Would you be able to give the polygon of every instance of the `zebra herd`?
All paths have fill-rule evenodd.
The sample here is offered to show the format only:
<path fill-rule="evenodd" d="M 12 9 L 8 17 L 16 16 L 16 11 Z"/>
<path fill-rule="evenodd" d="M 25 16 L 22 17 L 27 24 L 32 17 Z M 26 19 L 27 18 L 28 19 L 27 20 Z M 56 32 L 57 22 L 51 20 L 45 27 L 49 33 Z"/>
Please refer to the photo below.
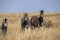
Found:
<path fill-rule="evenodd" d="M 25 12 L 24 16 L 21 21 L 21 27 L 24 32 L 25 28 L 29 29 L 27 28 L 30 27 L 31 24 L 31 29 L 35 29 L 36 27 L 40 28 L 38 27 L 42 27 L 43 24 L 44 12 L 42 9 L 40 12 L 40 16 L 38 17 L 39 16 L 34 16 L 29 20 L 27 12 L 26 14 Z"/>
<path fill-rule="evenodd" d="M 39 17 L 35 16 L 33 16 L 29 21 L 28 14 L 29 13 L 25 13 L 23 18 L 21 20 L 21 24 L 22 32 L 23 30 L 24 32 L 25 28 L 29 29 L 27 28 L 31 26 L 31 29 L 33 29 L 37 27 L 42 27 L 43 25 L 44 12 L 42 9 L 40 12 L 40 16 Z M 7 23 L 7 18 L 3 19 L 3 21 L 1 29 L 3 34 L 5 35 L 7 31 L 8 21 Z"/>

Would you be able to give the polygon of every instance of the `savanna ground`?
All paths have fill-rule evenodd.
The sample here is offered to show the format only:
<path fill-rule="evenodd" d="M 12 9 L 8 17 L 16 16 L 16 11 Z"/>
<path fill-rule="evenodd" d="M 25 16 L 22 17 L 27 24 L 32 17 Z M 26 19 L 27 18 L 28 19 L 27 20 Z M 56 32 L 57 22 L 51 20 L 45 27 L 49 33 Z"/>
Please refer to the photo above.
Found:
<path fill-rule="evenodd" d="M 45 12 L 44 21 L 44 26 L 43 27 L 38 29 L 39 28 L 37 28 L 33 30 L 30 29 L 30 27 L 27 31 L 26 29 L 25 32 L 21 32 L 21 19 L 23 16 L 23 14 L 21 13 L 19 13 L 13 14 L 14 13 L 8 14 L 7 13 L 3 14 L 1 12 L 0 17 L 0 25 L 1 25 L 4 18 L 7 18 L 8 20 L 8 27 L 7 32 L 5 38 L 2 34 L 0 29 L 0 40 L 60 40 L 60 13 L 56 12 Z M 33 15 L 39 16 L 39 13 L 35 13 L 31 12 L 30 14 L 29 12 L 28 18 L 29 16 L 29 20 L 32 16 L 35 16 Z"/>

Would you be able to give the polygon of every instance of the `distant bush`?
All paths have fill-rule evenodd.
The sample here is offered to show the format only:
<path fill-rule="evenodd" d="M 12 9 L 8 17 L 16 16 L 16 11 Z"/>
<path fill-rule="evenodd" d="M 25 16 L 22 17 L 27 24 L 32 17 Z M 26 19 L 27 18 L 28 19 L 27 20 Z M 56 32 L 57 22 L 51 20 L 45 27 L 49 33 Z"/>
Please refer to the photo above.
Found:
<path fill-rule="evenodd" d="M 44 24 L 45 27 L 51 27 L 52 25 L 52 21 L 45 21 Z"/>

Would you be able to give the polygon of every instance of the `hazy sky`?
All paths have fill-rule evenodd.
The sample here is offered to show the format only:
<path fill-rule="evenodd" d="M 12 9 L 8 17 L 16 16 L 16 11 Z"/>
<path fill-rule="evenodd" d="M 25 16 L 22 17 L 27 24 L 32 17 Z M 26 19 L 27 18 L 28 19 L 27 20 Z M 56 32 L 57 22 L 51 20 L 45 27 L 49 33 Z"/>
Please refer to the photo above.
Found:
<path fill-rule="evenodd" d="M 37 12 L 41 10 L 42 8 L 44 11 L 55 12 L 60 12 L 60 0 L 0 0 L 0 12 Z"/>

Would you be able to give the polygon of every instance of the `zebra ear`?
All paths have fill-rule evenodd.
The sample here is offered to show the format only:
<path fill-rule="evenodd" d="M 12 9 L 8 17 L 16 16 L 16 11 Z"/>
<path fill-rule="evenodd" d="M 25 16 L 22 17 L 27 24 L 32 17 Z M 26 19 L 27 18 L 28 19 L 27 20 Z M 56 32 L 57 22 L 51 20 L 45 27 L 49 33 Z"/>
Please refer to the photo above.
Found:
<path fill-rule="evenodd" d="M 29 14 L 26 12 L 25 11 L 24 16 L 27 16 Z"/>
<path fill-rule="evenodd" d="M 3 19 L 3 23 L 5 20 L 6 19 Z"/>

